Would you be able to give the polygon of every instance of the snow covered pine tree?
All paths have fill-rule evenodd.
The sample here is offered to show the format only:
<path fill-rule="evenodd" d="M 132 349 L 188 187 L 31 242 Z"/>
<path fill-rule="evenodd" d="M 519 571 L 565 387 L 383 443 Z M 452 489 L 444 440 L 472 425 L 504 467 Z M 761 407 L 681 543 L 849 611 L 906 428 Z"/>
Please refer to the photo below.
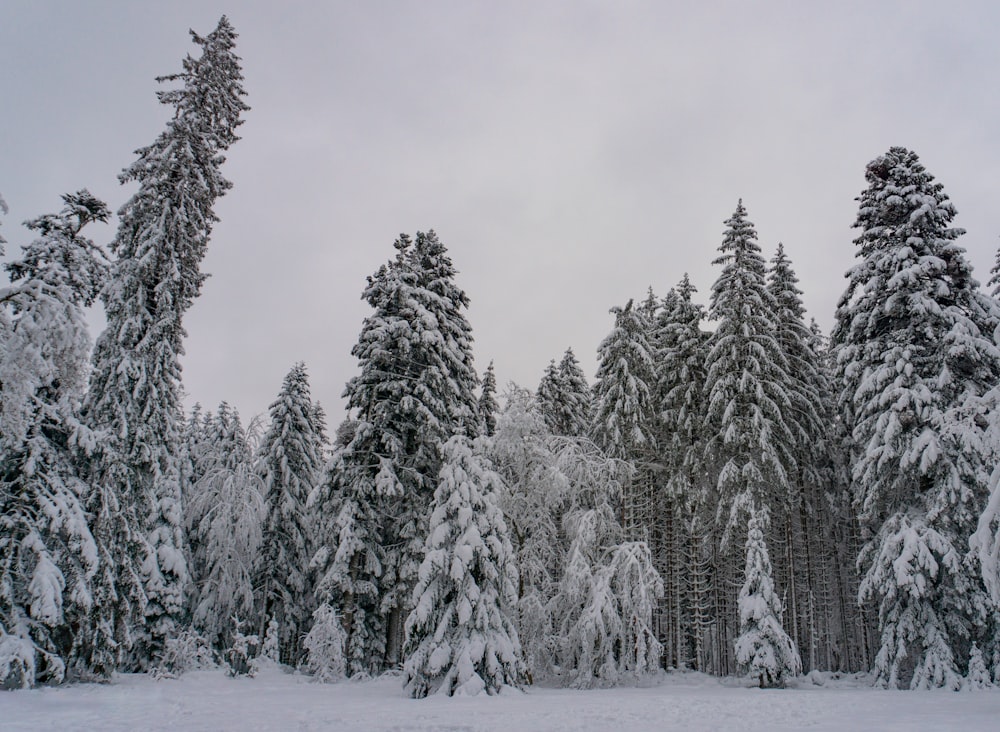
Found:
<path fill-rule="evenodd" d="M 988 474 L 996 453 L 985 439 L 987 394 L 1000 380 L 1000 356 L 992 336 L 1000 318 L 995 300 L 980 292 L 963 249 L 954 242 L 964 231 L 949 226 L 957 211 L 914 152 L 895 146 L 866 166 L 867 188 L 859 195 L 857 263 L 848 273 L 849 284 L 838 305 L 834 334 L 842 409 L 854 434 L 853 489 L 861 519 L 873 535 L 858 560 L 863 570 L 860 598 L 877 602 L 881 643 L 874 669 L 879 686 L 959 688 L 972 640 L 989 641 L 997 636 L 983 610 L 988 607 L 983 578 L 963 557 L 988 496 Z"/>
<path fill-rule="evenodd" d="M 519 641 L 512 619 L 516 598 L 517 572 L 505 522 L 497 503 L 501 480 L 466 437 L 454 436 L 442 448 L 444 462 L 434 497 L 423 559 L 413 597 L 413 609 L 406 621 L 407 657 L 404 669 L 404 683 L 411 696 L 418 698 L 434 693 L 474 695 L 484 691 L 492 695 L 500 692 L 503 687 L 523 684 L 525 670 Z"/>
<path fill-rule="evenodd" d="M 98 565 L 98 554 L 83 504 L 87 488 L 76 476 L 73 450 L 85 453 L 94 447 L 94 436 L 79 422 L 79 409 L 86 385 L 90 345 L 84 307 L 93 303 L 108 271 L 103 252 L 80 232 L 90 222 L 107 220 L 109 213 L 105 204 L 83 190 L 63 196 L 64 206 L 59 214 L 42 216 L 26 223 L 39 237 L 24 248 L 22 258 L 5 264 L 12 284 L 0 290 L 0 508 L 0 687 L 31 686 L 37 681 L 60 682 L 65 678 L 72 653 L 94 603 L 92 584 Z"/>
<path fill-rule="evenodd" d="M 261 546 L 257 559 L 254 586 L 257 597 L 255 604 L 260 615 L 260 633 L 266 617 L 277 621 L 279 629 L 280 661 L 295 666 L 300 659 L 300 645 L 312 611 L 312 588 L 307 573 L 313 551 L 311 525 L 306 513 L 307 498 L 321 478 L 324 465 L 323 447 L 326 440 L 322 424 L 317 422 L 304 363 L 299 362 L 286 376 L 278 397 L 270 406 L 270 424 L 261 441 L 259 451 L 265 512 Z"/>
<path fill-rule="evenodd" d="M 101 294 L 109 324 L 94 348 L 94 368 L 83 414 L 89 426 L 105 435 L 87 473 L 92 490 L 88 505 L 106 571 L 102 571 L 92 625 L 107 629 L 92 637 L 82 650 L 83 660 L 95 673 L 106 674 L 127 661 L 130 668 L 144 668 L 173 633 L 183 612 L 188 573 L 184 553 L 180 475 L 181 370 L 179 359 L 183 351 L 183 316 L 197 296 L 206 277 L 199 269 L 215 221 L 214 202 L 232 186 L 220 173 L 225 151 L 235 140 L 241 113 L 247 110 L 239 60 L 233 51 L 237 34 L 225 16 L 207 37 L 191 32 L 193 42 L 202 49 L 200 58 L 185 57 L 182 72 L 158 80 L 181 82 L 181 87 L 159 92 L 159 100 L 174 111 L 164 130 L 120 176 L 122 183 L 138 183 L 138 190 L 119 211 L 119 227 L 111 248 L 116 257 L 109 282 Z"/>

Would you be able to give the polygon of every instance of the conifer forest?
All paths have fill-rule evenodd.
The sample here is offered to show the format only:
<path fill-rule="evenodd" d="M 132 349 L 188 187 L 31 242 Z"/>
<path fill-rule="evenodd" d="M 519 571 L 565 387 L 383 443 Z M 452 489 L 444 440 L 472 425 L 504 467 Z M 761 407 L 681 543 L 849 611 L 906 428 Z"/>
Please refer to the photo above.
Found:
<path fill-rule="evenodd" d="M 306 363 L 292 363 L 265 415 L 241 415 L 229 404 L 185 406 L 181 367 L 187 312 L 209 282 L 203 269 L 221 197 L 241 195 L 225 174 L 226 156 L 250 107 L 234 27 L 225 16 L 207 36 L 191 32 L 191 54 L 159 82 L 168 122 L 119 174 L 132 191 L 107 244 L 89 239 L 88 224 L 112 220 L 108 205 L 84 189 L 62 194 L 61 205 L 26 222 L 33 241 L 7 256 L 0 306 L 0 688 L 108 680 L 121 672 L 168 678 L 209 666 L 250 677 L 269 663 L 329 683 L 395 673 L 408 696 L 494 693 L 537 685 L 583 688 L 629 684 L 652 674 L 686 669 L 774 688 L 811 672 L 862 673 L 883 689 L 982 688 L 1000 684 L 1000 268 L 974 276 L 948 194 L 911 149 L 892 147 L 857 169 L 864 182 L 844 245 L 855 254 L 828 333 L 805 312 L 791 246 L 762 244 L 743 199 L 717 228 L 711 290 L 699 292 L 686 273 L 652 273 L 670 288 L 609 304 L 611 329 L 600 344 L 574 344 L 538 367 L 538 384 L 516 384 L 475 357 L 469 298 L 445 242 L 430 228 L 383 242 L 385 262 L 356 286 L 368 309 L 355 343 L 343 343 L 358 365 L 343 391 L 347 417 L 333 425 L 312 393 Z M 597 346 L 598 369 L 589 379 L 576 355 Z M 86 314 L 101 307 L 107 325 L 92 338 Z"/>

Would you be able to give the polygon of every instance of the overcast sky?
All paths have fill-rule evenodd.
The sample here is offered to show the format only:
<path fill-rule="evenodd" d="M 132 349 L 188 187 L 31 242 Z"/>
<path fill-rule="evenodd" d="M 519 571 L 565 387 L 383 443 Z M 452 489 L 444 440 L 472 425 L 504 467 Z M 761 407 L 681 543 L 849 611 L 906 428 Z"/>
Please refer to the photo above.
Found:
<path fill-rule="evenodd" d="M 3 223 L 9 254 L 29 239 L 20 221 L 60 208 L 59 194 L 86 186 L 116 210 L 133 191 L 118 185 L 117 175 L 162 129 L 169 111 L 156 103 L 154 77 L 179 71 L 183 55 L 196 52 L 186 31 L 210 32 L 223 12 L 237 28 L 250 110 L 223 172 L 235 186 L 216 206 L 219 217 L 203 268 L 212 275 L 184 322 L 189 333 L 183 362 L 188 404 L 231 401 L 245 417 L 265 411 L 294 361 L 307 362 L 314 390 L 335 425 L 343 416 L 342 388 L 358 367 L 350 352 L 368 308 L 359 298 L 367 276 L 392 255 L 395 236 L 433 228 L 448 247 L 471 305 L 478 369 L 495 360 L 498 378 L 534 388 L 546 364 L 571 345 L 592 378 L 598 345 L 613 323 L 607 309 L 653 289 L 661 296 L 688 271 L 707 305 L 724 223 L 742 196 L 767 258 L 782 240 L 800 277 L 808 312 L 827 330 L 853 254 L 855 198 L 864 187 L 864 164 L 894 145 L 910 147 L 946 189 L 968 234 L 961 239 L 981 281 L 987 281 L 1000 231 L 999 3 L 993 2 L 777 2 L 555 1 L 274 2 L 9 0 L 0 10 L 0 190 L 11 208 Z M 90 236 L 106 245 L 114 229 L 91 227 Z"/>

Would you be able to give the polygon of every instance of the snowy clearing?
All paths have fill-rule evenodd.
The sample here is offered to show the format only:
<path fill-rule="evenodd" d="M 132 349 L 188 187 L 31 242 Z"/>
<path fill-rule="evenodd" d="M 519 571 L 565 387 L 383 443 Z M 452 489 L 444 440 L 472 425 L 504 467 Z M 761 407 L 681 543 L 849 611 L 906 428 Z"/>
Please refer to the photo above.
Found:
<path fill-rule="evenodd" d="M 718 679 L 699 674 L 672 674 L 649 686 L 581 691 L 533 687 L 529 691 L 492 697 L 433 697 L 415 701 L 404 696 L 399 678 L 332 684 L 312 683 L 308 677 L 269 670 L 254 678 L 229 678 L 221 671 L 192 672 L 178 680 L 155 681 L 144 675 L 121 675 L 108 685 L 77 685 L 0 694 L 0 726 L 5 732 L 57 730 L 241 730 L 390 730 L 394 732 L 506 730 L 593 730 L 621 732 L 636 730 L 902 730 L 906 731 L 960 729 L 964 732 L 996 731 L 1000 717 L 1000 689 L 973 693 L 881 691 L 863 685 L 867 680 L 843 679 L 819 688 L 800 678 L 797 688 L 767 691 L 742 687 L 736 679 Z"/>

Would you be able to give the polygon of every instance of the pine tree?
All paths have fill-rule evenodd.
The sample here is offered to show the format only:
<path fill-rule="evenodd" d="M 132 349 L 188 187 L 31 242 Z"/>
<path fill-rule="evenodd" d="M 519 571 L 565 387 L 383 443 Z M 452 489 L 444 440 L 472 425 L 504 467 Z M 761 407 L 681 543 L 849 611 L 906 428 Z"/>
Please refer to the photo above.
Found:
<path fill-rule="evenodd" d="M 549 430 L 555 433 L 559 430 L 560 402 L 562 394 L 559 371 L 556 363 L 553 358 L 547 366 L 540 381 L 535 395 L 538 406 Z"/>
<path fill-rule="evenodd" d="M 0 290 L 4 326 L 0 352 L 0 645 L 18 648 L 18 669 L 0 666 L 0 686 L 31 686 L 37 681 L 61 682 L 66 676 L 67 666 L 94 602 L 92 582 L 98 568 L 98 552 L 83 505 L 87 487 L 76 476 L 73 450 L 85 453 L 93 448 L 95 436 L 79 422 L 79 407 L 85 390 L 90 344 L 84 308 L 94 301 L 108 270 L 102 250 L 80 234 L 89 222 L 107 220 L 109 213 L 105 204 L 85 190 L 62 196 L 65 205 L 60 213 L 40 217 L 25 223 L 39 237 L 24 248 L 22 258 L 5 264 L 12 284 Z"/>
<path fill-rule="evenodd" d="M 480 433 L 486 436 L 492 436 L 496 428 L 496 418 L 498 407 L 496 400 L 496 390 L 497 386 L 492 360 L 483 375 L 480 396 L 478 402 L 478 412 L 480 420 Z"/>
<path fill-rule="evenodd" d="M 768 521 L 767 511 L 755 507 L 750 509 L 746 547 L 745 581 L 739 595 L 740 635 L 736 641 L 736 659 L 743 672 L 758 679 L 761 688 L 781 687 L 787 677 L 797 675 L 801 670 L 801 662 L 794 644 L 782 627 L 782 608 L 772 580 L 772 569 L 764 536 Z"/>
<path fill-rule="evenodd" d="M 993 450 L 984 439 L 988 406 L 985 396 L 1000 378 L 1000 357 L 992 336 L 1000 319 L 995 301 L 980 293 L 963 249 L 954 242 L 964 231 L 950 226 L 956 212 L 945 193 L 912 152 L 896 146 L 866 166 L 867 187 L 859 197 L 857 263 L 848 273 L 849 284 L 839 303 L 835 330 L 842 409 L 852 430 L 854 494 L 861 520 L 872 536 L 861 555 L 861 597 L 878 603 L 881 644 L 874 667 L 878 685 L 958 686 L 970 636 L 983 632 L 985 590 L 980 577 L 961 560 L 988 496 L 988 472 Z"/>
<path fill-rule="evenodd" d="M 705 482 L 706 464 L 702 442 L 704 434 L 705 406 L 704 391 L 708 333 L 701 330 L 705 309 L 692 300 L 696 289 L 686 274 L 666 296 L 652 324 L 651 340 L 657 349 L 654 395 L 660 410 L 656 422 L 659 464 L 654 530 L 651 536 L 654 564 L 664 580 L 665 590 L 659 621 L 668 664 L 680 667 L 691 661 L 700 670 L 705 670 L 708 619 L 705 547 L 712 540 L 705 534 L 715 521 L 707 502 L 708 492 Z M 683 555 L 692 555 L 691 563 L 679 560 Z"/>
<path fill-rule="evenodd" d="M 559 417 L 556 434 L 572 437 L 581 437 L 587 434 L 591 425 L 592 395 L 590 386 L 572 348 L 567 348 L 559 364 L 559 378 L 561 390 L 561 397 L 559 401 Z"/>
<path fill-rule="evenodd" d="M 655 439 L 653 393 L 655 370 L 651 346 L 647 339 L 648 321 L 630 300 L 624 308 L 611 308 L 615 318 L 615 326 L 599 347 L 600 362 L 594 389 L 595 401 L 592 435 L 596 444 L 611 457 L 628 461 L 637 469 L 622 498 L 622 522 L 629 537 L 634 539 L 645 538 L 643 526 L 651 506 L 650 479 L 645 465 L 656 450 Z"/>
<path fill-rule="evenodd" d="M 765 284 L 765 266 L 753 225 L 746 217 L 746 210 L 740 200 L 733 216 L 726 221 L 727 229 L 715 263 L 723 268 L 712 289 L 710 317 L 719 323 L 710 340 L 706 381 L 708 436 L 706 448 L 721 467 L 718 473 L 719 510 L 728 531 L 737 524 L 742 513 L 754 502 L 767 508 L 787 492 L 787 467 L 793 464 L 790 429 L 784 418 L 789 405 L 787 363 L 776 337 L 775 313 L 776 305 Z"/>
<path fill-rule="evenodd" d="M 443 246 L 433 232 L 418 233 L 414 241 L 404 234 L 396 241 L 397 257 L 370 277 L 364 296 L 375 312 L 365 320 L 359 341 L 352 352 L 359 360 L 361 373 L 349 382 L 344 393 L 354 414 L 353 434 L 328 473 L 324 494 L 337 497 L 341 510 L 328 544 L 336 547 L 320 582 L 320 596 L 340 602 L 348 628 L 348 673 L 375 672 L 400 660 L 403 626 L 420 562 L 430 505 L 441 464 L 440 446 L 454 434 L 475 435 L 478 431 L 477 378 L 471 354 L 471 328 L 464 314 L 469 299 L 454 282 L 456 271 Z"/>
<path fill-rule="evenodd" d="M 434 498 L 419 578 L 413 594 L 413 608 L 406 623 L 408 653 L 404 669 L 404 684 L 411 695 L 420 699 L 430 693 L 459 694 L 499 693 L 504 686 L 519 686 L 525 678 L 520 643 L 510 615 L 516 600 L 514 556 L 498 501 L 501 480 L 465 437 L 457 436 L 443 446 L 444 461 Z"/>
<path fill-rule="evenodd" d="M 180 356 L 183 352 L 183 316 L 197 296 L 206 276 L 199 269 L 215 221 L 214 202 L 232 186 L 220 173 L 225 151 L 236 139 L 235 131 L 246 108 L 239 61 L 234 51 L 236 32 L 224 16 L 214 31 L 203 38 L 192 31 L 192 41 L 202 49 L 200 58 L 185 58 L 182 72 L 159 80 L 181 83 L 157 96 L 174 114 L 154 143 L 137 151 L 137 160 L 122 172 L 121 183 L 138 183 L 138 190 L 119 212 L 119 229 L 110 249 L 117 255 L 108 285 L 101 293 L 109 325 L 97 342 L 85 413 L 88 424 L 107 435 L 88 472 L 93 489 L 88 508 L 95 517 L 95 535 L 105 555 L 115 558 L 115 572 L 103 576 L 101 612 L 115 631 L 88 652 L 90 664 L 107 672 L 108 663 L 96 655 L 118 657 L 139 639 L 150 647 L 135 649 L 134 665 L 142 666 L 172 632 L 184 606 L 184 587 L 189 578 L 183 548 L 179 451 L 181 411 Z"/>
<path fill-rule="evenodd" d="M 788 382 L 786 390 L 789 402 L 783 417 L 791 431 L 794 468 L 790 471 L 787 500 L 772 506 L 771 518 L 775 526 L 775 556 L 783 549 L 784 555 L 778 575 L 788 589 L 788 623 L 792 636 L 801 652 L 807 652 L 811 670 L 816 659 L 816 559 L 827 547 L 819 547 L 820 528 L 830 520 L 823 490 L 823 465 L 829 446 L 826 438 L 830 429 L 820 416 L 823 409 L 822 398 L 831 391 L 819 366 L 819 356 L 812 346 L 813 336 L 806 322 L 798 281 L 783 245 L 779 243 L 768 273 L 767 286 L 775 304 L 776 339 L 788 366 Z"/>
<path fill-rule="evenodd" d="M 313 553 L 312 540 L 306 506 L 309 495 L 320 479 L 324 468 L 322 448 L 325 439 L 311 399 L 305 364 L 299 363 L 286 375 L 279 396 L 270 406 L 270 424 L 261 441 L 260 456 L 264 502 L 264 524 L 254 583 L 260 617 L 276 620 L 280 628 L 281 661 L 295 666 L 300 654 L 299 646 L 312 610 L 311 588 L 307 572 Z"/>
<path fill-rule="evenodd" d="M 548 366 L 539 384 L 537 395 L 538 404 L 549 428 L 555 436 L 580 437 L 589 434 L 591 426 L 592 396 L 590 387 L 582 370 L 571 348 L 567 349 L 558 365 L 553 359 Z"/>

